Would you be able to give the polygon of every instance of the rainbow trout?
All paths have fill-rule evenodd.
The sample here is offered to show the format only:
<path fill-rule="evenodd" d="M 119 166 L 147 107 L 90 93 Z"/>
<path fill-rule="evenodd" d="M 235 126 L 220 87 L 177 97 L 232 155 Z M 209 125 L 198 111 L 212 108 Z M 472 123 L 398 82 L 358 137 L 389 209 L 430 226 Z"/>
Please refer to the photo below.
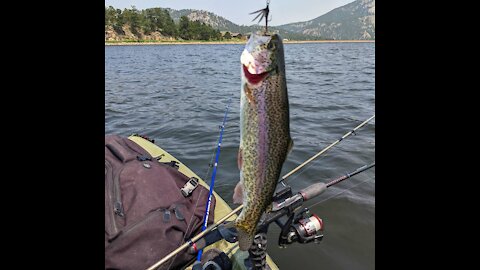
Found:
<path fill-rule="evenodd" d="M 252 34 L 241 56 L 242 72 L 240 115 L 240 147 L 238 155 L 238 164 L 240 172 L 240 181 L 234 192 L 234 203 L 243 203 L 243 209 L 233 224 L 237 227 L 239 247 L 242 250 L 248 250 L 252 243 L 256 230 L 257 225 L 263 213 L 269 208 L 283 164 L 290 149 L 293 145 L 290 135 L 289 122 L 289 110 L 285 71 L 284 54 L 282 40 L 277 34 L 269 35 L 258 35 Z"/>

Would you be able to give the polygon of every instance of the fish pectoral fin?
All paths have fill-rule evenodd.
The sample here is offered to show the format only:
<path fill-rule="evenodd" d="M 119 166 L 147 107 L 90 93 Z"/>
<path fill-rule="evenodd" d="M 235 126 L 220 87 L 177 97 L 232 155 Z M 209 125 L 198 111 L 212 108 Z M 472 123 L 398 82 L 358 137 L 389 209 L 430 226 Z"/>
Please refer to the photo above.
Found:
<path fill-rule="evenodd" d="M 243 182 L 241 179 L 237 184 L 234 190 L 233 197 L 233 203 L 236 204 L 243 204 L 244 191 L 244 187 Z"/>
<path fill-rule="evenodd" d="M 255 102 L 253 96 L 253 90 L 249 87 L 247 83 L 245 83 L 244 87 L 243 91 L 244 89 L 245 97 L 246 95 L 248 102 L 249 100 L 249 103 L 255 104 Z"/>

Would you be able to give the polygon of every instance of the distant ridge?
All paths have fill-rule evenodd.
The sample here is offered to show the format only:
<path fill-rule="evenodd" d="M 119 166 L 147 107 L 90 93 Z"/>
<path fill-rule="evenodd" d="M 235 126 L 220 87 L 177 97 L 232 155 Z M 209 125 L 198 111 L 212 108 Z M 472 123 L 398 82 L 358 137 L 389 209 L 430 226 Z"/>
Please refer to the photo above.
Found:
<path fill-rule="evenodd" d="M 277 27 L 283 30 L 318 37 L 323 37 L 327 39 L 344 40 L 348 39 L 353 40 L 368 40 L 375 39 L 375 0 L 357 0 L 351 3 L 335 9 L 321 16 L 309 21 L 287 24 L 279 26 Z"/>
<path fill-rule="evenodd" d="M 276 31 L 284 38 L 303 40 L 314 39 L 349 40 L 371 40 L 375 39 L 375 0 L 357 0 L 353 2 L 335 9 L 310 21 L 300 22 L 271 27 L 271 30 Z M 181 10 L 167 9 L 174 21 L 178 21 L 181 16 L 186 16 L 191 20 L 198 20 L 222 31 L 238 32 L 244 34 L 263 29 L 258 25 L 247 26 L 243 25 L 238 25 L 226 19 L 211 12 L 202 10 L 186 9 Z"/>
<path fill-rule="evenodd" d="M 263 26 L 256 24 L 248 26 L 235 24 L 227 19 L 205 10 L 186 9 L 178 10 L 167 8 L 153 8 L 145 11 L 131 10 L 124 9 L 127 13 L 123 19 L 117 19 L 120 9 L 105 8 L 106 13 L 105 30 L 105 40 L 111 41 L 132 40 L 174 40 L 181 34 L 175 31 L 173 21 L 178 26 L 181 17 L 185 16 L 191 21 L 199 22 L 211 27 L 213 31 L 221 30 L 222 34 L 210 33 L 210 38 L 217 39 L 227 32 L 234 33 L 239 33 L 244 37 L 253 32 L 261 31 Z M 295 40 L 375 40 L 375 0 L 358 0 L 337 8 L 312 20 L 269 27 L 269 31 L 279 33 L 284 39 Z M 152 20 L 149 14 L 153 12 L 159 13 L 159 16 L 163 17 L 164 23 L 158 26 L 152 25 L 153 21 L 141 30 L 137 27 L 139 20 L 134 20 L 136 16 L 146 16 Z M 129 19 L 129 23 L 125 23 L 125 18 Z M 166 25 L 169 19 L 171 25 Z"/>

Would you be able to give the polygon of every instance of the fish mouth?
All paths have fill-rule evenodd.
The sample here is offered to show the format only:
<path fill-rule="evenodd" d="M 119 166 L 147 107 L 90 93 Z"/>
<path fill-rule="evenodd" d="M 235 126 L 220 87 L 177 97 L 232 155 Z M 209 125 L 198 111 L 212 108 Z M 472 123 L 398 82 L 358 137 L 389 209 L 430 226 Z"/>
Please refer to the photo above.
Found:
<path fill-rule="evenodd" d="M 249 72 L 247 67 L 244 65 L 242 65 L 244 74 L 247 80 L 250 84 L 256 84 L 260 82 L 266 78 L 269 73 L 269 71 L 264 72 L 259 74 L 253 74 Z"/>

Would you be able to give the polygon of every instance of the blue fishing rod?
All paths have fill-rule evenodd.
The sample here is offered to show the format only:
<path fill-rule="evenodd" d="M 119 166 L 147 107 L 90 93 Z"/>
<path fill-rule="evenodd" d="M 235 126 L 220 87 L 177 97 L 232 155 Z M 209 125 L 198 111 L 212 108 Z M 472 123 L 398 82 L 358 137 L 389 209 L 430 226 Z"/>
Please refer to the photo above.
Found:
<path fill-rule="evenodd" d="M 206 207 L 206 209 L 203 221 L 202 230 L 203 231 L 206 229 L 210 210 L 211 203 L 211 199 L 214 188 L 215 180 L 218 164 L 220 153 L 221 146 L 225 125 L 227 118 L 228 113 L 230 104 L 232 98 L 230 98 L 227 104 L 222 124 L 220 127 L 220 133 L 217 147 L 216 152 L 215 161 L 213 165 L 213 169 L 211 179 L 208 199 Z M 202 257 L 203 249 L 200 249 L 198 252 L 196 264 L 200 262 Z"/>

